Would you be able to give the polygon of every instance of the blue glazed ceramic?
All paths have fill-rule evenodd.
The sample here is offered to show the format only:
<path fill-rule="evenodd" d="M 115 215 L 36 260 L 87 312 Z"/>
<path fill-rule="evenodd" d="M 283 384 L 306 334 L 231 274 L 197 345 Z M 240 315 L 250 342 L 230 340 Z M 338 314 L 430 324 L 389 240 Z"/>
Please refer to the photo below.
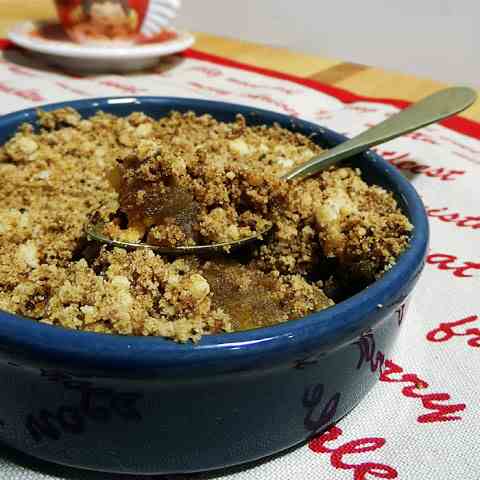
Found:
<path fill-rule="evenodd" d="M 423 267 L 428 241 L 428 223 L 421 200 L 409 182 L 377 155 L 369 153 L 356 157 L 366 181 L 380 185 L 393 192 L 414 226 L 410 247 L 384 277 L 363 291 L 336 306 L 301 319 L 270 327 L 238 333 L 207 336 L 197 345 L 182 345 L 156 338 L 125 337 L 72 331 L 46 325 L 5 313 L 0 313 L 0 375 L 2 387 L 0 398 L 0 440 L 16 449 L 45 460 L 82 468 L 125 473 L 176 473 L 215 469 L 259 459 L 299 444 L 347 414 L 377 382 L 385 359 L 389 354 L 405 315 L 409 296 Z M 173 98 L 140 97 L 84 100 L 48 105 L 45 111 L 71 105 L 88 118 L 100 109 L 117 115 L 140 111 L 157 118 L 172 110 L 210 113 L 219 120 L 232 121 L 238 112 L 246 116 L 249 124 L 278 124 L 314 138 L 324 148 L 346 140 L 342 136 L 312 124 L 279 114 L 243 106 L 208 101 Z M 0 143 L 6 141 L 21 123 L 36 121 L 36 110 L 30 109 L 0 118 Z"/>

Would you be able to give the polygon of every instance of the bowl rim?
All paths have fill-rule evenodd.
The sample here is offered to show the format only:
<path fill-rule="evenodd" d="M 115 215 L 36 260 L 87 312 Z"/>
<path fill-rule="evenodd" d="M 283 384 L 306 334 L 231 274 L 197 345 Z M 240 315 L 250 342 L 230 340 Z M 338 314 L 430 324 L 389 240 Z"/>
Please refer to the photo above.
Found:
<path fill-rule="evenodd" d="M 429 233 L 428 220 L 422 200 L 410 182 L 395 168 L 374 152 L 369 151 L 361 156 L 372 163 L 390 183 L 396 185 L 414 228 L 409 247 L 398 259 L 395 265 L 378 280 L 362 291 L 328 309 L 312 313 L 302 318 L 271 326 L 246 331 L 203 336 L 199 343 L 180 344 L 160 337 L 148 337 L 126 336 L 78 331 L 45 324 L 18 315 L 0 311 L 0 337 L 5 350 L 27 352 L 38 358 L 47 358 L 55 361 L 74 360 L 83 364 L 116 370 L 211 365 L 219 365 L 224 362 L 243 364 L 247 361 L 258 361 L 259 357 L 285 357 L 287 352 L 306 353 L 321 348 L 332 350 L 355 337 L 359 332 L 368 330 L 379 317 L 378 313 L 392 306 L 400 296 L 407 297 L 406 286 L 415 281 L 423 267 L 428 244 Z M 24 122 L 34 122 L 38 108 L 46 111 L 69 107 L 79 110 L 93 108 L 103 110 L 116 105 L 161 106 L 170 105 L 171 110 L 178 108 L 216 112 L 231 112 L 268 117 L 270 123 L 278 122 L 314 132 L 333 144 L 345 141 L 346 137 L 316 124 L 279 113 L 244 105 L 191 98 L 137 96 L 93 98 L 53 103 L 11 113 L 0 117 L 0 132 Z M 7 133 L 14 134 L 16 127 Z"/>

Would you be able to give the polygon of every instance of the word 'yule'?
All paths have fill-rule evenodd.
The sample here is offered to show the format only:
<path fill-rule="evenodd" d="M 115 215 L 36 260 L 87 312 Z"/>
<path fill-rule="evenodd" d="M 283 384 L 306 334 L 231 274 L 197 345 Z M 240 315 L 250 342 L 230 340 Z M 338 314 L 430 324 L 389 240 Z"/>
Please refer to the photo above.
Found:
<path fill-rule="evenodd" d="M 312 439 L 309 443 L 309 448 L 314 452 L 320 454 L 326 454 L 330 455 L 330 463 L 336 469 L 353 471 L 353 476 L 354 480 L 367 480 L 372 478 L 393 479 L 398 478 L 398 473 L 396 469 L 388 465 L 369 461 L 359 462 L 355 462 L 351 460 L 351 456 L 357 454 L 362 454 L 380 449 L 385 445 L 386 441 L 384 438 L 376 437 L 359 438 L 345 443 L 333 448 L 326 446 L 327 443 L 333 442 L 343 435 L 342 429 L 334 425 L 333 427 Z"/>

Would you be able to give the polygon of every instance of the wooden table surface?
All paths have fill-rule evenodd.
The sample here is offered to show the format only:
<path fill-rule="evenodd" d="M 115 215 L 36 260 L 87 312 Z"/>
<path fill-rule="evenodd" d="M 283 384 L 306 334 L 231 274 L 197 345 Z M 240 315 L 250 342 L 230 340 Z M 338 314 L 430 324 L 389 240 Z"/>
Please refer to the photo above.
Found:
<path fill-rule="evenodd" d="M 360 95 L 373 97 L 394 98 L 415 101 L 445 86 L 445 84 L 431 80 L 394 72 L 389 72 L 382 69 L 319 56 L 308 55 L 287 50 L 201 33 L 197 33 L 196 49 L 254 65 L 317 80 L 321 82 L 349 90 Z M 27 19 L 49 19 L 55 16 L 53 0 L 27 0 L 23 2 L 16 0 L 0 0 L 0 37 L 4 36 L 9 27 L 17 21 Z M 480 122 L 480 100 L 475 105 L 462 114 L 466 117 Z"/>

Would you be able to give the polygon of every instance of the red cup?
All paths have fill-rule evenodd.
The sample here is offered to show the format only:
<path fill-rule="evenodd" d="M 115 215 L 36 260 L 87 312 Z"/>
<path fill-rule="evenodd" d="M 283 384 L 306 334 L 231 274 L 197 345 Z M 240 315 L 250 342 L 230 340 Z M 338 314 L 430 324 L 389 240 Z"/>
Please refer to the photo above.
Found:
<path fill-rule="evenodd" d="M 65 31 L 73 41 L 80 43 L 134 43 L 138 36 L 151 0 L 55 0 L 59 18 Z"/>

